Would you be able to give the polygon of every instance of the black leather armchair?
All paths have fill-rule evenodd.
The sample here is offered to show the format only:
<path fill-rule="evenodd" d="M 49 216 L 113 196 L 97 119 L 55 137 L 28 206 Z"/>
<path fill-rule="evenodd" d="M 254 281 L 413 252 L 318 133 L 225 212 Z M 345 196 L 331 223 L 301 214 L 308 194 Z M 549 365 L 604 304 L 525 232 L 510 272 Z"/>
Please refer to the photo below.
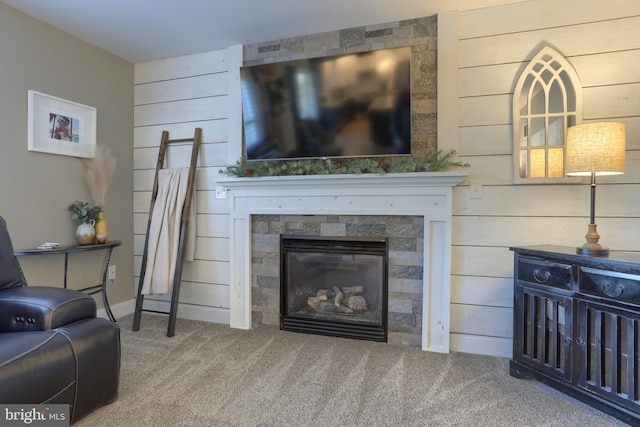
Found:
<path fill-rule="evenodd" d="M 0 216 L 0 404 L 69 404 L 72 423 L 100 407 L 116 400 L 118 392 L 121 354 L 119 326 L 108 320 L 96 317 L 96 303 L 92 297 L 81 292 L 67 289 L 51 287 L 28 286 L 15 256 L 5 221 Z"/>

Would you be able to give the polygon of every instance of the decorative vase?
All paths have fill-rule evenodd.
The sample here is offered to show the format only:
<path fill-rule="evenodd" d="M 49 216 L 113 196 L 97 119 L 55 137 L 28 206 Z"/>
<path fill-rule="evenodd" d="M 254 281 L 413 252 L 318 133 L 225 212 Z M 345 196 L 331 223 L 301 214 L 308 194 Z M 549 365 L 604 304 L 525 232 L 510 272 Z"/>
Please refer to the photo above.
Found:
<path fill-rule="evenodd" d="M 107 221 L 104 216 L 104 212 L 98 212 L 98 219 L 95 225 L 95 236 L 97 243 L 102 244 L 107 243 Z"/>
<path fill-rule="evenodd" d="M 78 244 L 82 245 L 86 245 L 93 244 L 95 240 L 96 234 L 94 226 L 96 221 L 90 219 L 90 223 L 83 223 L 78 226 L 76 232 L 76 237 Z"/>

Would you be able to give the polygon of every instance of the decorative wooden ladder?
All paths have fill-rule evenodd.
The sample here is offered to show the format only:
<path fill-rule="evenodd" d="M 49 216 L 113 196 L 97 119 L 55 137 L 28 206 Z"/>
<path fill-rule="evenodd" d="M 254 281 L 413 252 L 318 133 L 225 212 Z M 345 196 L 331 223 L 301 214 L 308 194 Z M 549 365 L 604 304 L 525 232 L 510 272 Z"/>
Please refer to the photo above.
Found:
<path fill-rule="evenodd" d="M 169 315 L 167 334 L 168 338 L 174 336 L 184 256 L 191 203 L 194 188 L 196 167 L 201 137 L 201 128 L 195 128 L 194 138 L 176 139 L 169 139 L 169 131 L 163 131 L 157 161 L 146 235 L 143 254 L 132 329 L 134 331 L 139 331 L 142 312 L 150 312 Z M 159 172 L 164 166 L 168 145 L 172 143 L 184 143 L 191 142 L 192 148 L 188 179 L 188 185 L 181 217 L 181 223 L 175 273 L 173 279 L 173 286 L 169 312 L 147 309 L 143 308 L 144 298 L 142 291 L 146 270 L 149 240 L 149 232 L 151 225 L 153 212 L 158 192 L 158 178 Z"/>

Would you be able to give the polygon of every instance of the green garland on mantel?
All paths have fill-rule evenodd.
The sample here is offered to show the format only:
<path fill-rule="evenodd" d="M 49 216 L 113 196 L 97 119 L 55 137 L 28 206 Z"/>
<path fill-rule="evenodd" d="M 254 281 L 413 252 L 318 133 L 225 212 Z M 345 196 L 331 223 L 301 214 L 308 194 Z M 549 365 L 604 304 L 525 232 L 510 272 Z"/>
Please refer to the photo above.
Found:
<path fill-rule="evenodd" d="M 409 156 L 369 157 L 284 160 L 248 161 L 243 157 L 234 164 L 222 169 L 220 173 L 227 176 L 242 177 L 276 176 L 348 174 L 357 174 L 374 173 L 378 174 L 410 172 L 440 172 L 455 168 L 465 168 L 471 166 L 467 163 L 454 160 L 455 150 L 444 153 L 440 150 L 432 149 L 425 154 Z"/>

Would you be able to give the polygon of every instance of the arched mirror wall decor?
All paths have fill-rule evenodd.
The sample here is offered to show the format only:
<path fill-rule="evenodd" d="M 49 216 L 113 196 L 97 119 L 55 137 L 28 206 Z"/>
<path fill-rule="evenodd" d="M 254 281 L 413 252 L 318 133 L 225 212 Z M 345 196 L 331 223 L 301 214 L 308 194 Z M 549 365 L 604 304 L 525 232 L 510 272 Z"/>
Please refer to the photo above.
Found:
<path fill-rule="evenodd" d="M 582 90 L 577 74 L 573 68 L 563 56 L 550 47 L 544 47 L 534 57 L 520 75 L 515 88 L 513 98 L 513 133 L 514 183 L 568 182 L 565 176 L 565 140 L 567 127 L 582 123 Z"/>

